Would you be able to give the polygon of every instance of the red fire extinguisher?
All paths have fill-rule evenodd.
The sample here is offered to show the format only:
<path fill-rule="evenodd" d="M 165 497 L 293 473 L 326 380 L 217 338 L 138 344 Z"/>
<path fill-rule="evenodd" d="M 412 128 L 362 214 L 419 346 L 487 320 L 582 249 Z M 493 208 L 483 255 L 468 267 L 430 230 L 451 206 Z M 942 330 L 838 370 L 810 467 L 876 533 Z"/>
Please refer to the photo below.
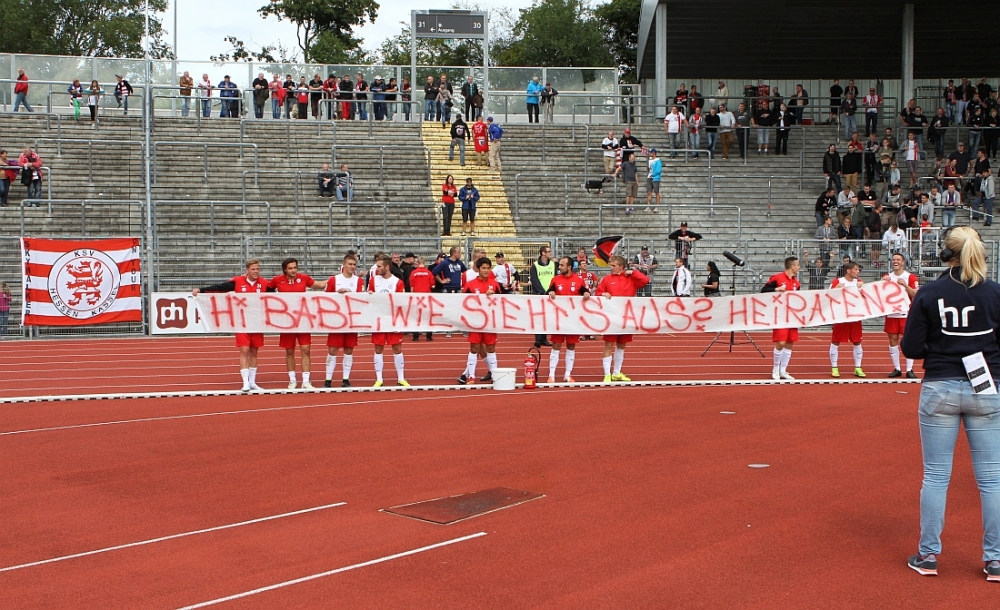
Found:
<path fill-rule="evenodd" d="M 537 386 L 537 372 L 541 358 L 540 351 L 536 348 L 532 348 L 528 350 L 525 362 L 525 374 L 524 389 L 535 389 Z"/>

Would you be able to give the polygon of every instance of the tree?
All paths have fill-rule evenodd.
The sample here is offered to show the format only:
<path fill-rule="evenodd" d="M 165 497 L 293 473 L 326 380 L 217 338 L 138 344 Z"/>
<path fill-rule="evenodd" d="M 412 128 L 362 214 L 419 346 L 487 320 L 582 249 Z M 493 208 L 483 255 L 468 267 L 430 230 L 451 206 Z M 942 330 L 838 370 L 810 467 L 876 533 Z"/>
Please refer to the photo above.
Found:
<path fill-rule="evenodd" d="M 230 52 L 226 52 L 210 56 L 210 60 L 214 62 L 238 62 L 242 61 L 249 62 L 278 63 L 296 63 L 298 58 L 294 55 L 289 55 L 289 50 L 285 48 L 279 43 L 275 45 L 262 45 L 259 50 L 248 49 L 243 41 L 234 36 L 228 36 L 223 39 L 230 44 L 232 48 Z"/>
<path fill-rule="evenodd" d="M 520 9 L 518 19 L 513 28 L 515 40 L 508 50 L 502 53 L 500 58 L 502 65 L 589 67 L 610 65 L 614 59 L 606 47 L 602 26 L 593 16 L 587 5 L 582 0 L 543 0 L 527 9 Z"/>
<path fill-rule="evenodd" d="M 342 36 L 334 32 L 321 32 L 314 40 L 310 54 L 310 59 L 315 62 L 325 64 L 367 64 L 378 63 L 373 56 L 361 47 L 362 40 L 349 35 Z"/>
<path fill-rule="evenodd" d="M 119 57 L 144 57 L 143 41 L 145 0 L 91 0 L 87 1 L 47 0 L 0 0 L 0 52 L 84 56 Z M 150 14 L 150 52 L 153 58 L 167 58 L 173 56 L 169 47 L 163 40 L 162 22 L 154 15 L 167 9 L 167 0 L 149 0 Z"/>
<path fill-rule="evenodd" d="M 341 44 L 350 39 L 350 33 L 354 27 L 364 25 L 366 21 L 375 22 L 379 5 L 375 0 L 271 0 L 268 4 L 260 8 L 258 12 L 264 17 L 274 16 L 281 20 L 288 20 L 297 25 L 296 35 L 299 47 L 303 54 L 303 61 L 309 63 L 312 59 L 313 48 L 320 36 L 325 33 L 339 36 Z"/>
<path fill-rule="evenodd" d="M 483 65 L 482 43 L 477 39 L 456 39 L 418 38 L 417 43 L 417 64 L 427 66 L 479 66 Z M 491 65 L 496 65 L 498 56 L 509 48 L 513 41 L 513 20 L 510 8 L 502 6 L 485 9 L 476 3 L 463 0 L 452 4 L 452 9 L 469 10 L 487 13 L 489 24 L 489 44 Z M 380 62 L 387 65 L 410 65 L 410 26 L 401 22 L 402 28 L 399 34 L 383 41 L 376 53 Z"/>
<path fill-rule="evenodd" d="M 609 2 L 594 9 L 594 15 L 601 24 L 603 29 L 605 42 L 612 54 L 619 68 L 620 82 L 636 83 L 636 70 L 639 23 L 637 17 L 641 10 L 641 0 L 610 0 Z"/>

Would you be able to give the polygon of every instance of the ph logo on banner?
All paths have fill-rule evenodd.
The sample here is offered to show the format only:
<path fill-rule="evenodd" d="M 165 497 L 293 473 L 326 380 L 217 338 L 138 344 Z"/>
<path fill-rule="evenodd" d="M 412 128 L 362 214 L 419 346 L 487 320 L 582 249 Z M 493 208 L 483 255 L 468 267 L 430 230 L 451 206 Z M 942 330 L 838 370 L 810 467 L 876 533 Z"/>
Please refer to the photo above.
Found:
<path fill-rule="evenodd" d="M 170 299 L 161 298 L 156 301 L 156 318 L 158 327 L 164 329 L 177 329 L 182 330 L 187 328 L 189 322 L 187 314 L 188 301 L 184 298 Z"/>

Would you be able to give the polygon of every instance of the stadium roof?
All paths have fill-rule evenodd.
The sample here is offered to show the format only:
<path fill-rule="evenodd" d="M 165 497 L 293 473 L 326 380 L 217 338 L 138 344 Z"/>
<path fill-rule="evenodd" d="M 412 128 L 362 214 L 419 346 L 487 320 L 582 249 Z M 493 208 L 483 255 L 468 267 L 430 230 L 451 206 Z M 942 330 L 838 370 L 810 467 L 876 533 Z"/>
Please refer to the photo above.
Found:
<path fill-rule="evenodd" d="M 639 78 L 655 78 L 656 27 L 654 18 L 657 4 L 667 4 L 667 74 L 779 79 L 822 78 L 849 73 L 849 78 L 900 78 L 902 59 L 902 14 L 905 3 L 900 0 L 836 0 L 759 0 L 748 2 L 713 0 L 642 0 L 637 67 Z M 992 45 L 1000 25 L 1000 11 L 975 10 L 988 4 L 957 5 L 936 0 L 911 0 L 914 7 L 914 78 L 955 78 L 966 76 L 975 81 L 984 75 L 997 76 L 996 55 L 985 51 Z M 969 9 L 950 10 L 961 5 Z"/>

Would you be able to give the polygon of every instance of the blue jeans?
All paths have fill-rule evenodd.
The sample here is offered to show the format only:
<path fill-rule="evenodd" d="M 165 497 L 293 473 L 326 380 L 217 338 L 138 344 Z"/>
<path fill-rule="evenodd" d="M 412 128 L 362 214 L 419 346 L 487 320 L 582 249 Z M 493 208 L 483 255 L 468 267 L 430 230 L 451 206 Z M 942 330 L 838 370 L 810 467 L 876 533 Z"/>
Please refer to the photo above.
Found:
<path fill-rule="evenodd" d="M 209 118 L 211 115 L 211 99 L 201 99 L 202 107 L 202 113 L 204 118 Z"/>
<path fill-rule="evenodd" d="M 190 97 L 185 96 L 182 100 L 181 117 L 188 117 L 190 109 Z"/>
<path fill-rule="evenodd" d="M 32 200 L 40 200 L 42 192 L 42 181 L 39 179 L 33 179 L 26 189 L 27 193 L 26 198 Z M 35 203 L 36 208 L 39 203 Z"/>
<path fill-rule="evenodd" d="M 8 206 L 8 199 L 10 184 L 10 180 L 6 178 L 0 178 L 0 205 L 4 206 Z"/>
<path fill-rule="evenodd" d="M 367 101 L 358 101 L 356 104 L 357 107 L 358 119 L 364 121 L 368 120 Z"/>
<path fill-rule="evenodd" d="M 707 132 L 707 149 L 710 155 L 714 156 L 715 151 L 715 147 L 717 140 L 718 136 L 717 132 Z"/>
<path fill-rule="evenodd" d="M 946 207 L 942 212 L 942 227 L 948 228 L 954 226 L 955 214 L 955 209 Z"/>
<path fill-rule="evenodd" d="M 689 133 L 689 147 L 695 151 L 700 150 L 700 133 Z M 699 153 L 695 152 L 693 154 L 696 158 Z"/>
<path fill-rule="evenodd" d="M 436 120 L 437 102 L 434 100 L 425 100 L 424 121 L 432 121 Z"/>
<path fill-rule="evenodd" d="M 337 201 L 343 201 L 345 200 L 343 192 L 344 188 L 338 185 L 335 190 Z M 348 187 L 346 200 L 353 203 L 354 193 L 353 187 Z"/>
<path fill-rule="evenodd" d="M 18 112 L 19 106 L 23 103 L 28 112 L 33 112 L 32 108 L 29 104 L 26 99 L 26 94 L 22 93 L 16 93 L 15 96 L 15 100 L 13 108 L 13 112 Z"/>
<path fill-rule="evenodd" d="M 969 153 L 975 156 L 978 150 L 981 137 L 981 131 L 970 130 L 968 135 L 969 145 Z"/>
<path fill-rule="evenodd" d="M 453 161 L 454 155 L 454 150 L 457 143 L 460 153 L 460 165 L 465 166 L 465 154 L 466 142 L 465 138 L 452 138 L 449 148 L 449 161 Z"/>
<path fill-rule="evenodd" d="M 846 140 L 850 140 L 853 133 L 857 132 L 856 115 L 849 115 L 845 114 L 843 117 L 844 135 Z"/>
<path fill-rule="evenodd" d="M 281 111 L 282 105 L 277 97 L 273 97 L 275 98 L 271 98 L 272 108 L 272 115 L 273 119 L 281 119 Z"/>
<path fill-rule="evenodd" d="M 947 493 L 951 475 L 955 446 L 960 424 L 964 424 L 971 454 L 975 478 L 981 495 L 984 534 L 983 539 L 983 561 L 1000 560 L 1000 394 L 974 396 L 969 380 L 944 380 L 939 381 L 924 381 L 920 395 L 919 420 L 924 469 L 923 483 L 920 494 L 921 530 L 919 549 L 921 555 L 940 554 L 942 549 L 940 536 L 943 529 Z"/>
<path fill-rule="evenodd" d="M 926 160 L 926 153 L 924 148 L 923 135 L 922 133 L 915 133 L 914 139 L 918 145 L 919 151 L 919 156 L 920 160 Z"/>

